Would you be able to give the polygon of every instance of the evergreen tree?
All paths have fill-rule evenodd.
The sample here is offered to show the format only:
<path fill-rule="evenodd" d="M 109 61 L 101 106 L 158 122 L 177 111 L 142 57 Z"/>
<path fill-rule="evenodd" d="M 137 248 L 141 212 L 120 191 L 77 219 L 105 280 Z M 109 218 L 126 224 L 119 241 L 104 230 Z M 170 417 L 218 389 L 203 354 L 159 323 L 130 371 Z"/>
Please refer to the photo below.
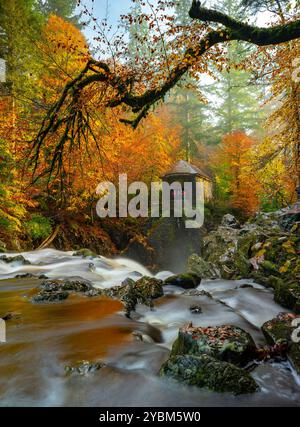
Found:
<path fill-rule="evenodd" d="M 186 78 L 171 92 L 169 103 L 172 107 L 176 122 L 180 124 L 183 130 L 182 135 L 182 148 L 187 162 L 193 157 L 203 157 L 203 146 L 206 142 L 207 136 L 206 130 L 208 126 L 207 119 L 207 105 L 204 103 L 203 98 L 197 86 L 197 82 L 190 78 Z M 176 0 L 174 5 L 175 13 L 175 23 L 182 28 L 182 32 L 185 32 L 184 27 L 188 27 L 191 22 L 188 12 L 191 4 L 190 0 Z"/>
<path fill-rule="evenodd" d="M 16 98 L 28 91 L 32 84 L 31 77 L 32 67 L 36 56 L 34 52 L 42 23 L 42 19 L 36 8 L 36 4 L 35 0 L 0 0 L 0 58 L 4 59 L 6 63 L 6 84 L 2 86 L 2 90 L 5 86 L 5 95 L 11 95 L 13 103 Z"/>
<path fill-rule="evenodd" d="M 183 26 L 188 26 L 191 22 L 192 21 L 190 17 L 189 16 L 189 12 L 191 5 L 191 1 L 189 0 L 177 0 L 174 2 L 175 14 L 175 21 L 178 25 Z"/>
<path fill-rule="evenodd" d="M 132 18 L 132 23 L 126 27 L 129 35 L 128 51 L 129 55 L 129 60 L 132 67 L 136 64 L 137 60 L 141 61 L 146 64 L 150 57 L 151 54 L 148 42 L 149 29 L 147 23 L 143 18 L 143 11 L 141 3 L 141 0 L 137 0 L 131 8 L 130 10 L 130 14 Z"/>
<path fill-rule="evenodd" d="M 260 105 L 260 99 L 262 94 L 262 90 L 259 86 L 252 83 L 252 74 L 248 71 L 244 69 L 240 69 L 236 66 L 243 61 L 247 56 L 251 54 L 251 48 L 245 44 L 237 43 L 234 41 L 228 44 L 226 56 L 227 69 L 220 73 L 215 70 L 215 74 L 218 81 L 207 90 L 207 95 L 210 100 L 212 105 L 210 114 L 215 123 L 211 136 L 215 143 L 219 143 L 223 135 L 229 133 L 239 130 L 244 132 L 255 131 L 259 130 L 264 116 L 264 112 Z M 246 20 L 245 10 L 240 6 L 240 2 L 236 0 L 224 0 L 222 4 L 222 11 L 238 19 Z"/>
<path fill-rule="evenodd" d="M 75 13 L 77 4 L 77 0 L 38 0 L 39 8 L 42 13 L 47 16 L 54 14 L 59 16 L 68 21 L 69 21 L 78 26 L 81 24 L 79 23 L 81 15 L 76 15 Z"/>

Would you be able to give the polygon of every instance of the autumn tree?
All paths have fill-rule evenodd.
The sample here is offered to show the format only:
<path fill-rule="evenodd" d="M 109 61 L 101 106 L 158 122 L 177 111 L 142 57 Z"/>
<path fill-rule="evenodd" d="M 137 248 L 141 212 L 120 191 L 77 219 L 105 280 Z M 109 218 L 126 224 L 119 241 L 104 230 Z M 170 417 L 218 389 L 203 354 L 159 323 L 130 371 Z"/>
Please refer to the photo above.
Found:
<path fill-rule="evenodd" d="M 265 58 L 264 63 L 257 75 L 266 75 L 269 86 L 267 103 L 268 117 L 265 124 L 265 138 L 260 147 L 257 162 L 260 172 L 261 179 L 264 184 L 265 194 L 265 205 L 280 207 L 287 205 L 296 199 L 296 187 L 300 188 L 300 116 L 299 55 L 299 40 L 292 40 L 273 49 L 262 49 Z M 275 2 L 258 0 L 251 2 L 244 1 L 247 7 L 257 10 L 268 10 L 280 24 L 285 25 L 290 21 L 293 11 L 299 3 L 292 4 L 281 0 Z"/>
<path fill-rule="evenodd" d="M 259 206 L 259 185 L 258 178 L 255 172 L 253 161 L 253 149 L 256 142 L 240 130 L 224 136 L 221 144 L 213 161 L 213 166 L 216 174 L 216 178 L 218 197 L 224 200 L 228 199 L 232 207 L 241 211 L 244 215 L 249 216 L 255 212 Z"/>
<path fill-rule="evenodd" d="M 74 147 L 78 143 L 80 136 L 86 129 L 88 110 L 86 103 L 77 104 L 78 98 L 89 88 L 99 85 L 99 92 L 104 85 L 106 89 L 102 104 L 109 108 L 115 108 L 121 105 L 131 110 L 134 116 L 122 120 L 136 128 L 140 122 L 149 112 L 152 107 L 165 97 L 168 92 L 177 84 L 184 75 L 201 71 L 207 69 L 205 58 L 210 57 L 218 58 L 220 51 L 220 44 L 235 40 L 249 42 L 260 46 L 265 45 L 272 45 L 287 42 L 300 36 L 300 27 L 296 11 L 289 23 L 268 28 L 258 28 L 216 10 L 203 7 L 199 1 L 194 0 L 189 15 L 194 21 L 190 28 L 190 35 L 189 40 L 176 37 L 176 28 L 173 24 L 172 16 L 166 13 L 162 16 L 166 23 L 166 29 L 164 34 L 168 43 L 167 55 L 158 57 L 153 55 L 151 59 L 152 63 L 145 73 L 133 73 L 120 63 L 116 62 L 118 55 L 114 55 L 114 64 L 112 68 L 111 60 L 99 61 L 90 59 L 79 75 L 67 84 L 60 98 L 49 111 L 43 123 L 34 145 L 34 162 L 38 161 L 41 147 L 53 129 L 60 130 L 62 136 L 52 155 L 56 168 L 61 158 L 58 154 L 63 151 L 67 141 L 71 139 Z M 167 12 L 169 3 L 160 2 L 158 7 Z M 153 26 L 157 20 L 157 14 L 153 16 L 149 25 Z"/>

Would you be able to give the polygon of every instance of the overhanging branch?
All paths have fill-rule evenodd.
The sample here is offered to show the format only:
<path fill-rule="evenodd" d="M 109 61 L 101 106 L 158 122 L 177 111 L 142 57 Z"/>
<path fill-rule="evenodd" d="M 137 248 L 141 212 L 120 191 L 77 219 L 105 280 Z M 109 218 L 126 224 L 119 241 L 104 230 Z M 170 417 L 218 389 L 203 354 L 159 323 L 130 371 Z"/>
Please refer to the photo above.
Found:
<path fill-rule="evenodd" d="M 111 108 L 124 105 L 136 116 L 131 120 L 122 118 L 122 122 L 130 125 L 135 129 L 142 119 L 146 117 L 151 107 L 164 98 L 167 94 L 180 80 L 200 59 L 204 54 L 217 44 L 235 40 L 245 41 L 259 46 L 274 45 L 292 40 L 300 37 L 300 19 L 285 25 L 266 28 L 261 28 L 238 21 L 223 13 L 202 7 L 199 1 L 193 0 L 192 6 L 189 12 L 191 18 L 204 22 L 216 23 L 221 25 L 221 29 L 209 31 L 194 47 L 187 49 L 182 59 L 167 75 L 165 82 L 154 89 L 146 90 L 141 94 L 135 94 L 132 76 L 127 80 L 113 73 L 108 64 L 91 59 L 79 75 L 67 84 L 60 98 L 49 111 L 34 142 L 33 147 L 35 167 L 37 167 L 41 148 L 45 140 L 56 132 L 61 136 L 54 150 L 51 172 L 55 169 L 55 162 L 61 162 L 65 144 L 76 137 L 79 144 L 82 135 L 85 141 L 89 140 L 86 133 L 90 130 L 89 120 L 80 109 L 78 101 L 83 90 L 94 83 L 98 82 L 103 83 L 112 90 L 113 96 L 106 102 L 106 107 Z"/>

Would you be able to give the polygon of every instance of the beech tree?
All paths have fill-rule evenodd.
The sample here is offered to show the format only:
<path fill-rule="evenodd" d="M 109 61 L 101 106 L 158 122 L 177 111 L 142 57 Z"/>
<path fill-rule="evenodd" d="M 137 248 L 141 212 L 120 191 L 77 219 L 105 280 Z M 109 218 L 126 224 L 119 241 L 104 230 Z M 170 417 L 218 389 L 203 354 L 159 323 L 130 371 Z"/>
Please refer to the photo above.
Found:
<path fill-rule="evenodd" d="M 41 148 L 48 137 L 58 131 L 61 136 L 52 154 L 52 164 L 50 174 L 59 166 L 64 150 L 72 150 L 80 140 L 82 136 L 91 131 L 89 122 L 88 103 L 92 100 L 96 84 L 102 95 L 102 100 L 104 108 L 111 108 L 122 107 L 127 115 L 121 121 L 136 128 L 154 106 L 164 99 L 170 90 L 187 74 L 195 75 L 206 70 L 208 58 L 222 60 L 222 44 L 235 40 L 246 42 L 259 46 L 277 45 L 300 37 L 300 21 L 296 13 L 287 23 L 263 28 L 235 19 L 228 15 L 219 11 L 201 6 L 201 1 L 193 0 L 188 14 L 193 20 L 190 29 L 189 39 L 181 36 L 167 11 L 174 5 L 172 1 L 159 1 L 159 10 L 155 8 L 147 19 L 150 28 L 157 28 L 158 33 L 152 36 L 153 42 L 163 41 L 164 55 L 155 56 L 155 51 L 151 59 L 151 64 L 140 72 L 128 69 L 119 59 L 118 54 L 106 60 L 101 61 L 90 58 L 83 69 L 76 78 L 70 79 L 56 103 L 50 108 L 34 141 L 33 148 L 33 162 L 37 165 Z M 116 40 L 121 44 L 122 40 Z"/>

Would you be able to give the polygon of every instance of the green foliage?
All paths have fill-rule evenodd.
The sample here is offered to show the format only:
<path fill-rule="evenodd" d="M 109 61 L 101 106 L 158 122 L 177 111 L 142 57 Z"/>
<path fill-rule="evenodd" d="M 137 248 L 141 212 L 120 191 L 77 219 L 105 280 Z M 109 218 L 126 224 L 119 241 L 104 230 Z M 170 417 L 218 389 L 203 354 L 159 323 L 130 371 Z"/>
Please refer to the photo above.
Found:
<path fill-rule="evenodd" d="M 39 214 L 36 214 L 32 215 L 31 219 L 25 223 L 25 228 L 27 232 L 27 233 L 33 240 L 44 239 L 45 239 L 51 235 L 52 231 L 52 222 L 50 219 L 43 216 Z"/>
<path fill-rule="evenodd" d="M 13 157 L 9 149 L 7 141 L 0 139 L 0 216 L 0 233 L 3 234 L 6 232 L 19 232 L 21 229 L 21 220 L 24 216 L 26 211 L 21 201 L 18 201 L 18 197 L 20 192 L 18 184 L 16 181 L 14 176 L 15 168 Z"/>
<path fill-rule="evenodd" d="M 35 0 L 0 0 L 0 57 L 7 61 L 7 88 L 11 95 L 21 97 L 29 97 L 28 90 L 32 83 L 29 77 L 32 72 L 32 64 L 36 62 L 34 53 L 35 45 L 31 40 L 37 40 L 43 20 L 42 16 L 38 13 L 35 6 L 36 4 Z"/>
<path fill-rule="evenodd" d="M 54 14 L 59 16 L 66 20 L 71 22 L 76 25 L 79 25 L 80 15 L 75 15 L 76 8 L 78 1 L 76 0 L 40 0 L 38 1 L 40 12 L 47 16 Z"/>

